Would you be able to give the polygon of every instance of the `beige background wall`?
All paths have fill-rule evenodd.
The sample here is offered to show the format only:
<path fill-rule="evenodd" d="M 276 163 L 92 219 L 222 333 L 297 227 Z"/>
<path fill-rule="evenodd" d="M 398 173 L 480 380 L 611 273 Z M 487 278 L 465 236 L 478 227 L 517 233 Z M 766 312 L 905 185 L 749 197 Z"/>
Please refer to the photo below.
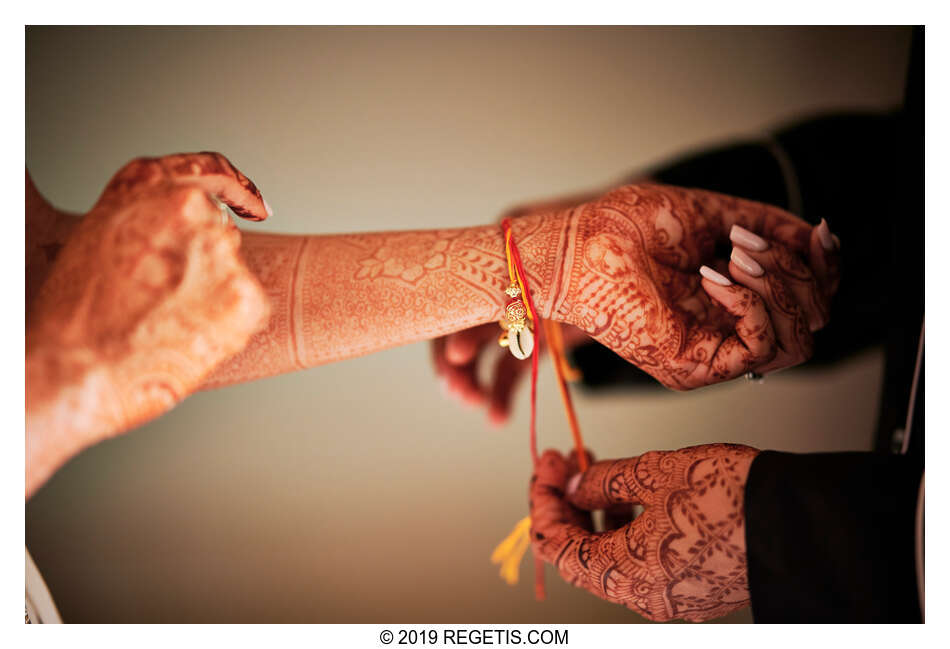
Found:
<path fill-rule="evenodd" d="M 326 232 L 458 226 L 490 222 L 515 202 L 592 187 L 679 153 L 826 108 L 894 107 L 901 99 L 909 32 L 886 28 L 724 29 L 380 29 L 184 29 L 28 28 L 26 162 L 40 190 L 63 208 L 87 210 L 110 175 L 132 156 L 210 149 L 222 151 L 259 185 L 276 213 L 270 221 L 242 228 L 288 232 Z M 526 393 L 520 394 L 516 418 L 501 432 L 487 429 L 484 416 L 444 399 L 430 368 L 428 347 L 422 343 L 359 359 L 195 396 L 171 413 L 131 434 L 89 450 L 69 464 L 26 507 L 27 542 L 67 621 L 247 621 L 640 622 L 638 616 L 561 584 L 549 571 L 549 601 L 533 601 L 530 575 L 516 588 L 505 587 L 486 558 L 494 545 L 525 512 L 528 476 Z M 577 409 L 589 443 L 602 458 L 718 440 L 800 451 L 869 448 L 876 412 L 882 355 L 872 350 L 831 371 L 790 370 L 758 386 L 737 382 L 688 394 L 632 392 L 577 396 Z M 567 448 L 570 438 L 548 366 L 542 368 L 540 425 L 541 445 Z M 747 611 L 725 621 L 749 621 Z"/>

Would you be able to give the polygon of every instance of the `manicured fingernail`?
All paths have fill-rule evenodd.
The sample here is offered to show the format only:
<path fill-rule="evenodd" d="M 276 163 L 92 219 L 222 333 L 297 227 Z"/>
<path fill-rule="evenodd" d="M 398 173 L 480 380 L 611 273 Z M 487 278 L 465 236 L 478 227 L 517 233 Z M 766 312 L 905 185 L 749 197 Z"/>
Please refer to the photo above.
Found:
<path fill-rule="evenodd" d="M 264 200 L 262 196 L 262 201 L 265 208 L 266 213 L 268 217 L 272 217 L 273 215 L 273 211 L 265 199 Z"/>
<path fill-rule="evenodd" d="M 209 197 L 213 203 L 217 206 L 220 212 L 221 216 L 221 223 L 226 226 L 230 220 L 228 209 L 224 202 L 219 199 L 215 196 L 209 194 Z"/>
<path fill-rule="evenodd" d="M 734 243 L 750 250 L 760 252 L 768 249 L 768 243 L 762 238 L 748 230 L 738 225 L 733 225 L 730 232 L 730 238 Z"/>
<path fill-rule="evenodd" d="M 836 249 L 840 249 L 841 245 L 840 239 L 837 235 L 833 234 L 832 233 L 832 238 L 835 244 Z"/>
<path fill-rule="evenodd" d="M 733 283 L 728 278 L 708 266 L 702 265 L 699 271 L 703 277 L 721 286 L 729 286 Z"/>
<path fill-rule="evenodd" d="M 570 496 L 574 494 L 576 491 L 580 482 L 582 475 L 581 473 L 576 473 L 568 482 L 566 486 L 566 495 Z"/>
<path fill-rule="evenodd" d="M 818 237 L 823 248 L 827 251 L 832 251 L 835 247 L 835 243 L 831 232 L 826 220 L 823 218 L 817 228 Z"/>
<path fill-rule="evenodd" d="M 759 277 L 763 275 L 764 271 L 760 264 L 753 259 L 750 255 L 740 248 L 733 248 L 731 259 L 740 269 L 754 277 Z"/>

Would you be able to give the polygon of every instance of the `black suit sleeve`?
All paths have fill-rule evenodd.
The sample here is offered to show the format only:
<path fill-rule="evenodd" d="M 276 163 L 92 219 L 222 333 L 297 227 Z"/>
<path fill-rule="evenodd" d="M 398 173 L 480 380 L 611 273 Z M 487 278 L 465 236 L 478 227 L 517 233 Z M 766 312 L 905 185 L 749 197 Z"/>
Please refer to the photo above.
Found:
<path fill-rule="evenodd" d="M 757 456 L 751 467 L 745 491 L 747 559 L 752 611 L 755 622 L 921 622 L 917 585 L 915 555 L 915 515 L 921 475 L 921 464 L 906 456 L 872 453 L 795 454 L 766 451 Z"/>

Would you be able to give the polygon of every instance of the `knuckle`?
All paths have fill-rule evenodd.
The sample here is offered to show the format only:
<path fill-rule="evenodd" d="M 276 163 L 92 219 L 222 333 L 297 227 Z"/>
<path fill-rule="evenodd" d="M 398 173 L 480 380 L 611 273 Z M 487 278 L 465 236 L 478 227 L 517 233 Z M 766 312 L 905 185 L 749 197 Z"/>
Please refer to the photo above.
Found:
<path fill-rule="evenodd" d="M 125 176 L 135 175 L 139 173 L 144 169 L 149 169 L 157 166 L 157 158 L 146 156 L 140 156 L 130 160 L 119 170 L 118 174 Z"/>
<path fill-rule="evenodd" d="M 554 463 L 561 459 L 561 455 L 558 450 L 552 449 L 546 449 L 542 454 L 541 461 L 550 464 Z"/>
<path fill-rule="evenodd" d="M 106 186 L 105 193 L 126 193 L 139 186 L 149 185 L 161 178 L 164 174 L 156 158 L 146 157 L 139 157 L 131 160 L 118 170 Z"/>
<path fill-rule="evenodd" d="M 755 291 L 749 288 L 737 286 L 735 294 L 735 312 L 740 318 L 754 314 L 760 314 L 765 312 L 765 305 L 761 296 Z"/>

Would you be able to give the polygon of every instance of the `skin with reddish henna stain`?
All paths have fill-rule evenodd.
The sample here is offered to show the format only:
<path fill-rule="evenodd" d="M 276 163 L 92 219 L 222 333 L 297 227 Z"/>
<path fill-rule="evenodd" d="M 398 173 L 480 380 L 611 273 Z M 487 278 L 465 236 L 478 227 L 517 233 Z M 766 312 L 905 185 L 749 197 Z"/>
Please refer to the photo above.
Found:
<path fill-rule="evenodd" d="M 28 498 L 61 464 L 84 447 L 141 424 L 165 412 L 194 391 L 215 366 L 245 346 L 250 336 L 265 325 L 270 309 L 259 281 L 250 273 L 239 254 L 240 234 L 211 197 L 216 195 L 238 211 L 262 219 L 267 213 L 257 188 L 219 154 L 198 154 L 134 160 L 114 177 L 92 210 L 82 218 L 54 212 L 27 180 L 27 310 L 26 347 L 26 491 Z"/>
<path fill-rule="evenodd" d="M 565 327 L 565 342 L 578 345 L 593 336 L 672 389 L 689 389 L 731 378 L 749 369 L 762 373 L 795 365 L 811 357 L 811 332 L 825 325 L 840 275 L 837 248 L 821 244 L 821 230 L 777 208 L 702 191 L 638 183 L 599 196 L 591 193 L 535 203 L 512 210 L 508 215 L 525 216 L 547 213 L 549 218 L 563 217 L 578 224 L 573 240 L 577 252 L 567 274 L 571 285 L 552 317 L 578 326 Z M 496 426 L 507 419 L 514 388 L 527 366 L 504 352 L 498 353 L 490 384 L 483 387 L 476 373 L 479 357 L 495 347 L 496 328 L 488 324 L 433 341 L 433 365 L 451 393 L 470 406 L 488 402 L 489 418 Z M 748 276 L 716 249 L 728 243 L 734 230 L 746 231 L 758 249 L 750 254 L 761 259 L 768 271 L 761 279 Z M 755 295 L 761 297 L 772 331 L 767 326 Z M 718 280 L 701 279 L 697 273 L 705 265 L 704 272 Z M 738 287 L 722 273 L 730 272 Z M 824 233 L 825 241 L 833 241 L 829 231 Z"/>
<path fill-rule="evenodd" d="M 210 388 L 324 364 L 442 335 L 501 318 L 506 297 L 507 273 L 501 231 L 493 226 L 460 229 L 317 236 L 245 234 L 242 251 L 249 266 L 266 287 L 274 311 L 267 328 L 253 339 L 246 349 L 219 368 L 203 387 Z M 520 224 L 526 240 L 556 234 L 558 223 L 530 219 Z M 552 283 L 553 261 L 539 256 L 528 271 L 541 282 Z"/>
<path fill-rule="evenodd" d="M 572 209 L 568 218 L 569 246 L 562 256 L 564 284 L 551 303 L 554 318 L 575 325 L 670 388 L 684 390 L 728 380 L 753 369 L 768 368 L 780 350 L 808 331 L 786 330 L 777 342 L 772 320 L 782 315 L 776 307 L 777 293 L 759 293 L 740 280 L 724 285 L 699 276 L 699 268 L 714 261 L 716 245 L 726 242 L 735 225 L 754 232 L 791 255 L 806 254 L 817 237 L 812 226 L 778 208 L 708 192 L 649 184 L 620 187 L 597 200 Z M 785 286 L 786 277 L 777 273 L 770 276 L 775 286 Z M 788 356 L 788 365 L 805 359 L 799 354 Z M 830 302 L 831 293 L 823 293 L 818 299 Z"/>
<path fill-rule="evenodd" d="M 552 564 L 566 581 L 608 601 L 623 605 L 653 621 L 681 619 L 697 622 L 716 618 L 747 606 L 750 601 L 747 572 L 744 522 L 744 486 L 757 449 L 735 444 L 710 444 L 671 451 L 653 451 L 634 458 L 593 463 L 583 474 L 578 474 L 575 456 L 566 459 L 553 449 L 543 453 L 530 485 L 531 537 L 535 555 Z M 615 528 L 594 534 L 589 510 L 610 509 Z M 643 511 L 631 519 L 634 505 L 642 505 Z M 617 513 L 626 507 L 625 518 Z"/>
<path fill-rule="evenodd" d="M 689 389 L 726 380 L 772 361 L 778 351 L 766 304 L 755 291 L 740 285 L 723 286 L 701 279 L 697 271 L 734 224 L 743 224 L 797 250 L 808 243 L 812 227 L 777 208 L 703 192 L 651 185 L 622 187 L 593 202 L 555 212 L 529 214 L 514 221 L 514 231 L 541 315 L 576 326 L 674 389 Z M 323 236 L 245 234 L 242 250 L 249 265 L 267 288 L 275 312 L 266 330 L 256 336 L 247 349 L 217 370 L 204 387 L 214 387 L 348 358 L 473 327 L 501 318 L 507 274 L 500 227 L 489 226 L 464 229 Z"/>
<path fill-rule="evenodd" d="M 220 154 L 203 153 L 136 159 L 116 174 L 93 209 L 82 218 L 57 213 L 28 185 L 27 256 L 27 394 L 27 494 L 32 493 L 66 459 L 87 445 L 137 426 L 169 409 L 195 390 L 241 382 L 352 357 L 497 321 L 502 316 L 508 280 L 502 233 L 498 226 L 325 236 L 244 235 L 219 212 L 213 196 L 247 219 L 262 220 L 268 211 L 256 186 Z M 747 287 L 700 281 L 698 267 L 734 222 L 799 251 L 808 240 L 810 227 L 778 209 L 704 192 L 644 184 L 622 187 L 583 205 L 518 217 L 512 226 L 541 316 L 575 325 L 674 389 L 685 389 L 725 380 L 776 357 L 775 337 L 761 297 Z"/>
<path fill-rule="evenodd" d="M 27 496 L 31 494 L 68 458 L 86 446 L 134 427 L 164 412 L 197 389 L 235 383 L 365 354 L 498 319 L 503 311 L 506 276 L 502 236 L 494 226 L 447 230 L 326 236 L 246 235 L 223 218 L 213 196 L 239 214 L 259 221 L 268 213 L 258 188 L 219 154 L 203 153 L 134 160 L 116 174 L 93 209 L 81 219 L 55 212 L 28 182 L 27 247 L 28 287 L 26 357 L 27 415 Z M 529 266 L 538 285 L 552 285 L 553 260 L 541 254 Z M 558 228 L 558 222 L 536 224 L 527 218 L 518 226 L 539 238 Z"/>

